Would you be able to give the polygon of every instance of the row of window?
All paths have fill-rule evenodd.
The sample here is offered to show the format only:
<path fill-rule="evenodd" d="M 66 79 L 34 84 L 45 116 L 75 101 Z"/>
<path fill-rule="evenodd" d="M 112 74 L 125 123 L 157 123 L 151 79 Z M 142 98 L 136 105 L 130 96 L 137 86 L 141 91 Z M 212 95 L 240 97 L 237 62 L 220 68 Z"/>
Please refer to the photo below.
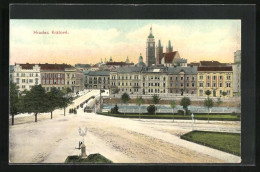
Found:
<path fill-rule="evenodd" d="M 51 91 L 51 88 L 53 87 L 45 87 L 46 92 L 47 91 Z M 59 90 L 63 90 L 65 88 L 63 87 L 55 87 Z"/>
<path fill-rule="evenodd" d="M 49 73 L 51 74 L 45 73 L 44 72 L 41 76 L 43 77 L 41 78 L 64 78 L 64 74 L 55 74 Z"/>
<path fill-rule="evenodd" d="M 128 86 L 128 83 L 121 82 L 123 83 L 118 82 L 118 86 L 122 85 L 123 86 Z M 139 83 L 134 83 L 134 86 L 139 86 Z M 132 83 L 130 81 L 129 86 L 132 86 Z"/>
<path fill-rule="evenodd" d="M 89 77 L 89 80 L 100 80 L 101 79 L 102 81 L 102 77 Z M 109 77 L 103 77 L 103 80 L 109 80 Z"/>
<path fill-rule="evenodd" d="M 185 91 L 181 90 L 177 90 L 176 88 L 175 93 L 183 93 Z M 188 91 L 190 90 L 186 90 L 186 93 L 189 93 L 194 94 L 194 90 Z M 174 90 L 172 89 L 170 89 L 170 93 L 174 93 Z"/>
<path fill-rule="evenodd" d="M 138 91 L 140 90 L 137 88 L 133 89 L 130 89 L 129 88 L 129 92 L 132 92 L 132 91 L 133 90 L 133 92 L 139 92 Z M 123 91 L 127 92 L 128 91 L 127 87 L 126 89 L 122 88 L 122 92 L 125 92 Z"/>
<path fill-rule="evenodd" d="M 191 78 L 188 76 L 187 75 L 186 80 L 189 80 Z M 195 77 L 191 77 L 192 81 L 195 81 Z M 181 80 L 183 80 L 185 78 L 181 76 L 180 79 Z M 178 79 L 177 75 L 175 78 L 176 82 Z M 171 82 L 172 81 L 174 77 L 170 77 Z"/>
<path fill-rule="evenodd" d="M 42 80 L 42 84 L 64 84 L 64 80 Z"/>
<path fill-rule="evenodd" d="M 227 75 L 226 78 L 226 80 L 231 80 L 231 76 L 229 75 Z M 214 74 L 212 77 L 213 80 L 216 80 L 217 78 L 216 74 L 215 76 Z M 201 80 L 203 80 L 203 75 L 200 75 L 199 78 Z M 210 80 L 210 75 L 207 75 L 206 79 L 209 80 Z M 219 80 L 222 80 L 223 78 L 223 76 L 219 76 Z"/>
<path fill-rule="evenodd" d="M 190 83 L 186 83 L 186 87 L 190 87 Z M 191 87 L 195 87 L 195 83 L 191 83 Z M 179 84 L 177 83 L 175 83 L 175 87 L 178 87 Z M 185 85 L 182 83 L 180 83 L 180 86 L 183 87 Z M 174 86 L 172 85 L 174 84 L 170 83 L 170 87 Z"/>
<path fill-rule="evenodd" d="M 230 82 L 226 82 L 226 87 L 231 87 L 231 83 Z M 206 87 L 211 87 L 211 85 L 208 81 L 206 84 Z M 204 84 L 203 83 L 199 83 L 199 87 L 204 87 Z M 217 87 L 217 85 L 218 84 L 214 83 L 213 82 L 212 87 Z M 223 87 L 223 84 L 221 83 L 219 83 L 219 87 Z"/>
<path fill-rule="evenodd" d="M 199 96 L 203 96 L 204 90 L 199 90 Z M 226 91 L 228 96 L 229 94 L 230 96 L 231 91 L 229 90 Z M 221 96 L 223 91 L 221 89 L 220 91 L 219 89 L 219 93 Z M 214 91 L 212 95 L 215 96 L 213 95 L 217 93 L 215 92 L 214 94 Z"/>
<path fill-rule="evenodd" d="M 20 73 L 16 73 L 16 76 L 19 77 L 19 76 L 24 77 L 28 76 L 31 77 L 35 77 L 33 76 L 38 77 L 39 76 L 38 73 L 21 73 L 21 76 Z"/>
<path fill-rule="evenodd" d="M 148 93 L 160 93 L 160 90 L 161 89 L 148 89 Z M 165 89 L 161 92 L 161 93 L 165 93 Z"/>

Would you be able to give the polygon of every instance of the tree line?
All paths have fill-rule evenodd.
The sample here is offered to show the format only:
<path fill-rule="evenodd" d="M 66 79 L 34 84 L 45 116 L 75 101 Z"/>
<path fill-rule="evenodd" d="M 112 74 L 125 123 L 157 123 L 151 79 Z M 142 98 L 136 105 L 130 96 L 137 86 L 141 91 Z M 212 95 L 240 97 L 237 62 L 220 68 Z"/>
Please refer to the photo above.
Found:
<path fill-rule="evenodd" d="M 50 113 L 50 119 L 54 118 L 52 114 L 54 110 L 62 108 L 64 109 L 64 117 L 66 114 L 66 107 L 73 102 L 73 98 L 68 94 L 72 92 L 73 91 L 69 88 L 65 88 L 62 90 L 60 90 L 54 87 L 51 88 L 50 92 L 46 92 L 42 85 L 36 85 L 32 87 L 28 92 L 28 90 L 22 91 L 24 92 L 19 92 L 19 88 L 15 83 L 11 82 L 10 83 L 10 90 L 9 94 L 10 96 L 9 113 L 12 117 L 12 125 L 14 125 L 14 116 L 21 113 L 33 113 L 35 117 L 35 122 L 37 122 L 37 115 L 40 113 Z"/>

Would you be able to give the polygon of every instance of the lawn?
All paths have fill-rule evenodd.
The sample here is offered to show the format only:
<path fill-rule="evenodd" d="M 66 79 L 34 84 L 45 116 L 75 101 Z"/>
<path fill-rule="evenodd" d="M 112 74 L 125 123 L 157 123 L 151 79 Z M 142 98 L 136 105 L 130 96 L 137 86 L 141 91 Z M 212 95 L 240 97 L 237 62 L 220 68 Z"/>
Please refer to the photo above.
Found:
<path fill-rule="evenodd" d="M 112 161 L 106 158 L 100 154 L 91 154 L 86 157 L 88 158 L 81 158 L 81 157 L 76 155 L 74 156 L 68 156 L 66 160 L 65 159 L 65 163 L 113 163 Z"/>
<path fill-rule="evenodd" d="M 200 144 L 210 147 L 226 152 L 236 155 L 240 156 L 241 152 L 240 147 L 241 140 L 240 136 L 242 136 L 238 133 L 229 133 L 217 132 L 197 131 L 194 131 L 190 132 L 181 136 L 181 138 L 186 140 L 194 142 Z"/>
<path fill-rule="evenodd" d="M 210 114 L 209 116 L 209 120 L 213 120 L 228 121 L 240 121 L 240 115 L 238 114 Z M 173 119 L 173 114 L 159 114 L 159 113 L 155 115 L 156 114 L 149 114 L 145 113 L 140 115 L 140 118 L 147 119 Z M 122 113 L 117 114 L 113 114 L 106 112 L 99 112 L 98 114 L 109 116 L 125 118 L 139 118 L 139 114 L 133 113 L 126 113 L 125 115 Z M 206 120 L 208 119 L 208 115 L 206 114 L 194 114 L 194 118 L 198 120 Z M 174 117 L 174 119 L 178 119 L 191 120 L 191 116 L 189 115 L 183 115 L 175 114 Z"/>

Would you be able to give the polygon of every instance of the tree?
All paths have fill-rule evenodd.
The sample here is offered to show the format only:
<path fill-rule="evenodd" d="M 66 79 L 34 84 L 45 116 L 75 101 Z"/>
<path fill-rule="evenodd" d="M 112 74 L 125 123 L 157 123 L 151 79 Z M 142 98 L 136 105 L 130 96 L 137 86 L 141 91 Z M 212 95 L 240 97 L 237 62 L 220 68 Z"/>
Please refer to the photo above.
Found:
<path fill-rule="evenodd" d="M 140 108 L 144 101 L 142 97 L 137 97 L 136 102 L 136 103 L 139 107 L 139 120 L 140 118 Z"/>
<path fill-rule="evenodd" d="M 204 106 L 208 108 L 208 124 L 209 122 L 209 110 L 212 106 L 213 108 L 213 103 L 212 99 L 208 98 L 204 100 Z"/>
<path fill-rule="evenodd" d="M 123 93 L 125 94 L 122 94 L 121 99 L 124 104 L 126 104 L 130 101 L 130 97 L 127 93 Z M 124 114 L 125 116 L 125 112 L 124 110 Z"/>
<path fill-rule="evenodd" d="M 156 104 L 159 104 L 159 102 L 161 98 L 160 99 L 159 95 L 154 94 L 152 97 L 152 100 L 155 106 L 155 116 L 156 114 L 156 108 L 157 110 Z"/>
<path fill-rule="evenodd" d="M 46 95 L 45 90 L 41 85 L 34 85 L 29 92 L 28 90 L 24 96 L 21 96 L 20 105 L 21 109 L 20 107 L 21 112 L 28 113 L 34 113 L 35 117 L 35 122 L 37 122 L 37 117 L 38 113 L 41 113 L 48 112 L 49 108 L 48 100 Z"/>
<path fill-rule="evenodd" d="M 12 117 L 12 125 L 14 125 L 14 115 L 18 114 L 18 100 L 19 102 L 18 95 L 19 92 L 18 89 L 19 88 L 15 83 L 11 82 L 10 83 L 10 107 L 9 106 L 10 113 Z"/>
<path fill-rule="evenodd" d="M 184 115 L 186 115 L 188 108 L 187 110 L 188 107 L 191 103 L 190 99 L 187 97 L 183 97 L 180 102 L 180 105 L 183 106 L 184 111 L 185 111 Z"/>
<path fill-rule="evenodd" d="M 172 107 L 173 119 L 173 123 L 174 121 L 174 109 L 176 106 L 176 104 L 174 100 L 173 99 L 170 103 L 171 109 Z"/>
<path fill-rule="evenodd" d="M 228 93 L 223 91 L 222 94 L 224 98 L 227 94 Z"/>
<path fill-rule="evenodd" d="M 52 118 L 52 114 L 54 110 L 61 107 L 61 105 L 63 93 L 55 87 L 53 87 L 52 86 L 51 91 L 46 94 L 48 102 L 47 100 L 48 105 L 49 103 L 48 109 L 49 107 L 49 111 L 51 114 L 51 120 Z"/>
<path fill-rule="evenodd" d="M 62 92 L 63 94 L 61 99 L 60 100 L 59 104 L 61 108 L 64 108 L 64 117 L 66 113 L 66 107 L 71 104 L 72 104 L 73 100 L 73 98 L 69 95 L 72 91 L 72 89 L 68 87 L 67 87 L 63 89 Z"/>
<path fill-rule="evenodd" d="M 153 105 L 149 105 L 147 108 L 148 113 L 150 114 L 154 114 L 155 110 L 155 106 Z"/>
<path fill-rule="evenodd" d="M 210 90 L 206 90 L 205 93 L 208 97 L 210 97 L 208 96 L 212 93 L 211 92 Z"/>

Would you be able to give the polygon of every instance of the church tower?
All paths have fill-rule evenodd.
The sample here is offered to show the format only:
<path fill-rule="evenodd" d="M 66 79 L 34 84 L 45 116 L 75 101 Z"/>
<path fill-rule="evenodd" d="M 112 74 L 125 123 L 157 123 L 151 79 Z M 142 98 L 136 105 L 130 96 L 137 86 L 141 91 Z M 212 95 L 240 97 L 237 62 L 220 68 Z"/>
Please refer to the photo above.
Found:
<path fill-rule="evenodd" d="M 147 39 L 146 46 L 146 65 L 149 66 L 153 66 L 151 65 L 156 63 L 155 56 L 155 42 L 154 37 L 152 33 L 152 26 L 150 29 L 150 33 Z"/>
<path fill-rule="evenodd" d="M 173 51 L 173 46 L 171 46 L 171 41 L 169 39 L 168 46 L 167 48 L 166 46 L 166 53 L 174 52 Z"/>
<path fill-rule="evenodd" d="M 161 60 L 163 56 L 163 46 L 161 46 L 161 42 L 159 39 L 158 44 L 158 46 L 156 48 L 156 65 L 161 64 Z"/>

